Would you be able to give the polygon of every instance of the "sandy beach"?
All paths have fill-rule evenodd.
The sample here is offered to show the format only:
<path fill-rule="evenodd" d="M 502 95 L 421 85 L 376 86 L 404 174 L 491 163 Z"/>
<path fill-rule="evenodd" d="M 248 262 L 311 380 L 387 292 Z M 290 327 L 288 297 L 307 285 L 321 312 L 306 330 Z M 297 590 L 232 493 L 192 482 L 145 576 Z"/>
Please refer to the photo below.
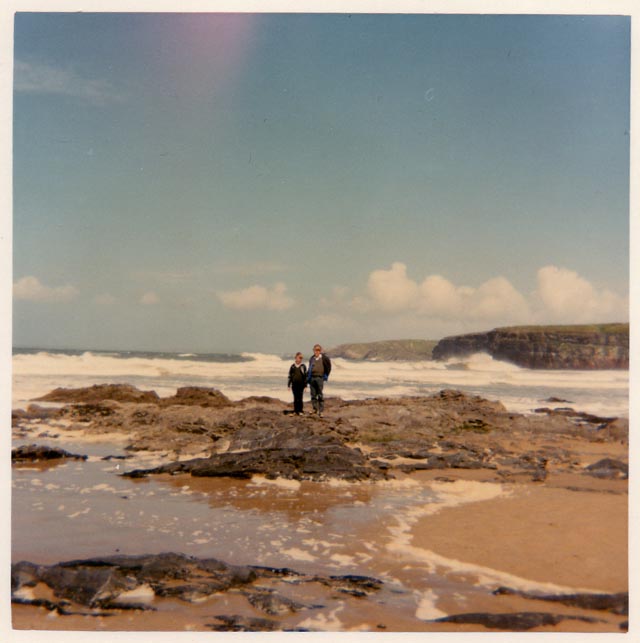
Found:
<path fill-rule="evenodd" d="M 485 567 L 540 583 L 576 588 L 592 592 L 618 592 L 627 586 L 627 504 L 626 485 L 623 481 L 613 485 L 572 485 L 568 489 L 552 478 L 545 486 L 516 484 L 511 488 L 509 496 L 441 510 L 434 515 L 421 519 L 412 532 L 414 545 L 472 566 Z M 565 477 L 564 484 L 574 482 Z"/>
<path fill-rule="evenodd" d="M 626 421 L 552 411 L 526 416 L 506 412 L 502 404 L 448 390 L 430 397 L 355 401 L 332 400 L 323 419 L 289 416 L 284 402 L 260 397 L 233 403 L 213 390 L 189 389 L 169 398 L 142 403 L 138 391 L 124 387 L 95 388 L 64 394 L 73 398 L 58 410 L 33 409 L 14 418 L 14 441 L 27 443 L 31 437 L 89 454 L 89 459 L 44 466 L 24 463 L 14 469 L 14 499 L 21 510 L 14 514 L 14 562 L 33 561 L 15 571 L 13 622 L 15 629 L 230 631 L 530 631 L 621 632 L 627 627 L 628 438 Z M 133 556 L 150 556 L 154 569 L 163 569 L 162 551 L 189 557 L 189 566 L 211 557 L 245 570 L 246 581 L 222 591 L 192 590 L 208 572 L 196 571 L 184 577 L 188 593 L 163 585 L 173 572 L 132 580 L 131 572 L 117 570 Z M 115 598 L 80 599 L 89 590 L 55 586 L 57 563 L 72 561 L 86 584 L 87 570 L 108 567 Z M 121 608 L 121 583 L 147 606 Z M 51 543 L 36 534 L 36 526 L 50 523 Z M 292 570 L 263 578 L 266 569 Z M 279 607 L 264 607 L 265 596 Z M 367 587 L 352 588 L 353 578 Z"/>

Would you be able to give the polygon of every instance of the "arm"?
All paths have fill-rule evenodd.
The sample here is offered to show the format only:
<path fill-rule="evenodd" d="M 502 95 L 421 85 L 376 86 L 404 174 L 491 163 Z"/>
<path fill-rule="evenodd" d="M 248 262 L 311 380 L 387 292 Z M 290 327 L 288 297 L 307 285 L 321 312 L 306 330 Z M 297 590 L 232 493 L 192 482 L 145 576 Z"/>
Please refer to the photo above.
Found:
<path fill-rule="evenodd" d="M 324 371 L 324 380 L 327 381 L 332 367 L 330 358 L 325 355 L 322 356 L 323 361 Z"/>

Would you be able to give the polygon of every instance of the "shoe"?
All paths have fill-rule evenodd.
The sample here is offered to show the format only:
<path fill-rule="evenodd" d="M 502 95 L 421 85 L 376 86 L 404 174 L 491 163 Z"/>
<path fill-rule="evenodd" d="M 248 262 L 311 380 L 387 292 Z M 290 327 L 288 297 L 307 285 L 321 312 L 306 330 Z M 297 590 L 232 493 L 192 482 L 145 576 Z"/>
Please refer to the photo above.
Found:
<path fill-rule="evenodd" d="M 318 412 L 318 417 L 321 417 L 319 418 L 323 417 L 323 413 L 322 412 Z"/>

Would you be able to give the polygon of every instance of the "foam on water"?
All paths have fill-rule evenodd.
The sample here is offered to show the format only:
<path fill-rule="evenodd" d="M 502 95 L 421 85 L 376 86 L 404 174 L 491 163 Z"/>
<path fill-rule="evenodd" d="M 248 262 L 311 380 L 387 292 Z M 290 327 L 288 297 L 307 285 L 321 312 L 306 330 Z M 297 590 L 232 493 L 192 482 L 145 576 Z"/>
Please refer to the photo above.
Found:
<path fill-rule="evenodd" d="M 529 412 L 545 404 L 545 400 L 554 397 L 567 400 L 566 406 L 597 414 L 628 416 L 628 371 L 530 370 L 497 360 L 485 354 L 476 354 L 462 360 L 406 362 L 371 362 L 334 359 L 331 377 L 324 395 L 352 399 L 425 395 L 433 394 L 444 388 L 457 388 L 466 392 L 501 401 L 512 411 Z M 13 408 L 25 407 L 32 400 L 58 387 L 75 388 L 104 383 L 128 383 L 145 390 L 155 390 L 160 396 L 171 396 L 181 386 L 201 386 L 217 388 L 234 401 L 254 395 L 268 396 L 290 402 L 292 396 L 285 383 L 291 359 L 265 353 L 243 353 L 235 361 L 208 359 L 186 353 L 172 356 L 165 354 L 159 356 L 119 353 L 68 353 L 40 351 L 14 354 L 13 359 Z"/>

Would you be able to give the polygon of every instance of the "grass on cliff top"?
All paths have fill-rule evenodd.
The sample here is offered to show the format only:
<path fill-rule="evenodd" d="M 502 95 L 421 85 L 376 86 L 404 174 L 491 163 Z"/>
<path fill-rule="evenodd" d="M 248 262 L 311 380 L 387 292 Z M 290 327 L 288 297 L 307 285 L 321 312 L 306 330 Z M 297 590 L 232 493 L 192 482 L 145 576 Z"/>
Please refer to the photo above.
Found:
<path fill-rule="evenodd" d="M 503 327 L 495 329 L 498 331 L 521 332 L 525 333 L 538 332 L 542 333 L 549 332 L 565 332 L 579 334 L 590 334 L 594 333 L 611 334 L 629 334 L 629 323 L 609 323 L 607 324 L 562 325 L 542 325 L 520 326 Z"/>

